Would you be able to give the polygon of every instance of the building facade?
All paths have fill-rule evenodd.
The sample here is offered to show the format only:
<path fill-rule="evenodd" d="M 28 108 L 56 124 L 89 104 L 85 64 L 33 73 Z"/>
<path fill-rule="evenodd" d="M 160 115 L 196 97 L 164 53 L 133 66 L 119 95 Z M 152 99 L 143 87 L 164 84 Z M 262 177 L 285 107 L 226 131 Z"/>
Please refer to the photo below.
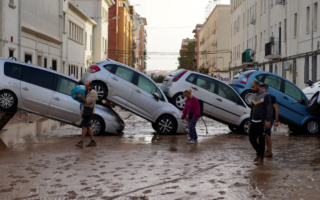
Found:
<path fill-rule="evenodd" d="M 318 28 L 320 25 L 318 13 L 319 13 L 319 0 L 257 0 L 248 1 L 238 0 L 231 0 L 231 31 L 232 35 L 231 40 L 232 55 L 231 76 L 232 77 L 244 68 L 257 68 L 277 74 L 291 81 L 301 88 L 305 88 L 305 83 L 308 79 L 315 81 L 319 79 L 320 75 L 319 65 L 320 31 Z"/>
<path fill-rule="evenodd" d="M 199 34 L 200 44 L 200 50 L 199 60 L 200 68 L 208 70 L 210 73 L 219 74 L 224 78 L 229 77 L 229 66 L 231 57 L 230 44 L 230 38 L 231 36 L 229 23 L 230 21 L 230 5 L 216 5 L 211 12 L 202 27 Z"/>
<path fill-rule="evenodd" d="M 195 71 L 199 72 L 200 62 L 200 38 L 199 40 L 200 35 L 200 31 L 202 27 L 202 24 L 197 24 L 195 28 L 192 33 L 196 34 L 194 35 L 195 41 L 195 50 L 196 54 L 195 56 L 196 62 L 194 63 L 195 67 Z"/>

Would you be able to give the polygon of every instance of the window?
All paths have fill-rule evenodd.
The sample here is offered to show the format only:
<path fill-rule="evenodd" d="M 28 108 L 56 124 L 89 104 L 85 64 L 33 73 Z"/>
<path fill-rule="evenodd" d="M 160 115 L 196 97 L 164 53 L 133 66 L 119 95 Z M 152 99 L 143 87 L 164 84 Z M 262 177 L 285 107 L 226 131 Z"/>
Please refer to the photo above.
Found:
<path fill-rule="evenodd" d="M 33 68 L 25 66 L 25 68 L 22 76 L 21 81 L 27 82 L 28 83 L 30 79 L 33 69 Z"/>
<path fill-rule="evenodd" d="M 298 37 L 297 36 L 297 27 L 298 29 L 297 24 L 297 19 L 298 21 L 297 17 L 297 13 L 295 13 L 294 16 L 294 38 Z"/>
<path fill-rule="evenodd" d="M 260 50 L 262 50 L 262 31 L 260 34 Z"/>
<path fill-rule="evenodd" d="M 25 63 L 28 63 L 29 60 L 31 64 L 32 62 L 32 55 L 28 54 L 25 54 Z"/>
<path fill-rule="evenodd" d="M 82 44 L 83 44 L 83 29 L 78 26 L 72 22 L 70 20 L 69 23 L 69 35 L 68 35 L 70 39 L 71 39 Z"/>
<path fill-rule="evenodd" d="M 243 13 L 243 30 L 245 27 L 245 13 Z"/>
<path fill-rule="evenodd" d="M 54 78 L 54 74 L 49 72 L 37 69 L 33 69 L 32 72 L 31 78 L 30 79 L 30 83 L 44 88 L 51 89 L 52 87 L 53 80 Z"/>
<path fill-rule="evenodd" d="M 85 50 L 87 50 L 87 32 L 85 32 Z"/>
<path fill-rule="evenodd" d="M 267 75 L 265 79 L 264 83 L 275 89 L 280 90 L 281 86 L 281 79 L 277 77 L 271 75 Z"/>
<path fill-rule="evenodd" d="M 121 66 L 118 66 L 118 67 L 115 74 L 121 78 L 130 82 L 132 81 L 134 73 L 135 72 L 131 70 Z"/>
<path fill-rule="evenodd" d="M 215 81 L 212 79 L 207 77 L 199 76 L 196 82 L 196 85 L 202 88 L 211 92 L 214 92 L 215 86 Z"/>
<path fill-rule="evenodd" d="M 9 3 L 9 7 L 13 8 L 13 9 L 17 7 L 14 5 L 14 0 L 10 0 Z"/>
<path fill-rule="evenodd" d="M 103 66 L 109 71 L 112 72 L 112 69 L 116 67 L 115 65 L 107 65 Z"/>
<path fill-rule="evenodd" d="M 264 31 L 264 40 L 263 49 L 265 49 L 266 39 L 266 31 Z"/>
<path fill-rule="evenodd" d="M 67 26 L 66 19 L 66 13 L 63 13 L 63 32 L 66 33 L 66 28 L 67 30 L 66 24 Z"/>
<path fill-rule="evenodd" d="M 69 73 L 69 77 L 70 76 L 73 74 L 75 78 L 78 78 L 78 66 L 73 65 L 69 65 L 69 70 L 68 68 Z"/>
<path fill-rule="evenodd" d="M 317 30 L 318 21 L 317 23 L 318 19 L 318 3 L 314 3 L 314 11 L 313 16 L 314 14 L 313 19 L 313 24 L 314 22 L 313 27 L 313 29 L 316 30 Z"/>
<path fill-rule="evenodd" d="M 264 14 L 266 11 L 266 0 L 264 0 Z"/>
<path fill-rule="evenodd" d="M 261 0 L 260 4 L 261 2 L 260 9 L 260 15 L 262 15 L 263 11 L 263 1 L 265 0 Z"/>
<path fill-rule="evenodd" d="M 14 57 L 14 50 L 10 50 L 9 48 L 9 57 Z"/>
<path fill-rule="evenodd" d="M 57 61 L 56 60 L 52 60 L 52 70 L 57 71 Z"/>
<path fill-rule="evenodd" d="M 287 39 L 287 22 L 285 18 L 284 20 L 284 41 L 288 40 Z"/>
<path fill-rule="evenodd" d="M 306 10 L 306 33 L 309 33 L 309 29 L 310 19 L 310 7 L 307 7 Z"/>
<path fill-rule="evenodd" d="M 25 66 L 21 65 L 8 62 L 6 62 L 4 66 L 4 74 L 9 77 L 20 80 Z"/>
<path fill-rule="evenodd" d="M 298 101 L 306 99 L 305 98 L 303 94 L 297 87 L 290 83 L 286 81 L 285 82 L 285 89 L 284 93 L 289 96 Z"/>
<path fill-rule="evenodd" d="M 249 26 L 250 17 L 249 8 L 247 11 L 247 26 Z"/>
<path fill-rule="evenodd" d="M 93 40 L 92 39 L 92 35 L 90 35 L 90 51 L 92 51 Z"/>
<path fill-rule="evenodd" d="M 264 76 L 264 74 L 256 76 L 256 79 L 261 82 L 263 81 L 261 81 Z"/>
<path fill-rule="evenodd" d="M 44 58 L 44 68 L 47 68 L 47 58 Z"/>
<path fill-rule="evenodd" d="M 139 75 L 139 78 L 137 86 L 150 94 L 152 94 L 156 92 L 157 90 L 157 86 L 151 81 L 142 75 Z"/>
<path fill-rule="evenodd" d="M 59 76 L 57 87 L 57 92 L 71 96 L 71 90 L 78 85 L 78 83 L 69 79 L 65 77 Z"/>
<path fill-rule="evenodd" d="M 38 61 L 37 62 L 38 66 L 40 66 L 41 68 L 42 64 L 42 56 L 38 55 Z"/>
<path fill-rule="evenodd" d="M 218 90 L 218 95 L 235 103 L 239 103 L 240 99 L 238 95 L 228 86 L 227 85 L 220 82 L 219 81 Z"/>
<path fill-rule="evenodd" d="M 188 82 L 193 83 L 194 79 L 196 76 L 195 74 L 191 74 L 191 76 L 190 74 L 186 80 Z"/>

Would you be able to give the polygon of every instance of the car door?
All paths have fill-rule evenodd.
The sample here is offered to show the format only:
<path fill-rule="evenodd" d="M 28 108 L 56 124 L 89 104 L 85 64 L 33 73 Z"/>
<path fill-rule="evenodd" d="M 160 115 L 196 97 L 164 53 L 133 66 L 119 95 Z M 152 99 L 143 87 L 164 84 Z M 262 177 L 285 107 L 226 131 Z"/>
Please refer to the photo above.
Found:
<path fill-rule="evenodd" d="M 24 72 L 21 82 L 21 91 L 22 101 L 25 108 L 33 112 L 38 113 L 41 115 L 46 115 L 48 111 L 51 102 L 53 91 L 54 80 L 55 74 L 47 71 L 30 67 L 27 67 Z"/>
<path fill-rule="evenodd" d="M 135 112 L 141 116 L 151 121 L 155 121 L 157 115 L 161 110 L 163 106 L 164 98 L 158 87 L 150 80 L 146 77 L 140 74 L 136 73 L 137 79 L 135 87 L 134 85 L 134 90 L 132 94 L 128 103 L 128 107 L 129 107 Z M 157 101 L 153 95 L 153 94 L 156 93 L 161 97 Z"/>
<path fill-rule="evenodd" d="M 203 105 L 203 110 L 204 114 L 211 116 L 213 116 L 212 110 L 213 110 L 214 103 L 216 98 L 216 96 L 214 93 L 216 81 L 213 79 L 205 76 L 199 75 L 193 83 L 191 87 L 193 91 L 192 93 L 193 95 L 194 96 L 200 100 L 202 100 L 204 104 Z"/>
<path fill-rule="evenodd" d="M 9 62 L 5 62 L 4 67 L 4 75 L 11 78 L 6 78 L 7 81 L 8 79 L 7 86 L 6 85 L 5 88 L 12 91 L 16 94 L 19 99 L 20 97 L 20 88 L 21 80 L 24 70 L 26 67 L 26 66 L 14 63 Z"/>
<path fill-rule="evenodd" d="M 218 117 L 224 120 L 233 124 L 237 124 L 239 120 L 239 119 L 244 113 L 244 108 L 245 108 L 238 94 L 231 88 L 227 85 L 221 82 L 217 81 L 218 85 L 215 92 L 216 94 L 216 99 L 214 105 L 213 113 Z"/>
<path fill-rule="evenodd" d="M 72 79 L 63 76 L 57 75 L 57 82 L 55 90 L 53 93 L 51 102 L 50 107 L 48 112 L 48 116 L 65 121 L 69 123 L 75 123 L 81 120 L 80 107 L 80 103 L 72 98 L 71 95 L 71 90 L 78 85 L 78 82 Z"/>
<path fill-rule="evenodd" d="M 113 102 L 120 106 L 127 107 L 127 104 L 130 98 L 133 91 L 133 87 L 134 87 L 133 83 L 132 83 L 134 75 L 134 71 L 126 67 L 118 65 L 115 70 L 113 75 L 112 73 L 108 78 L 108 83 L 110 87 L 109 90 L 108 99 Z"/>
<path fill-rule="evenodd" d="M 286 118 L 297 124 L 301 124 L 305 116 L 306 107 L 304 104 L 300 103 L 294 103 L 302 100 L 306 100 L 304 95 L 303 95 L 302 91 L 293 84 L 287 81 L 283 80 L 283 97 L 281 105 L 282 105 L 283 109 L 280 114 L 284 114 Z"/>

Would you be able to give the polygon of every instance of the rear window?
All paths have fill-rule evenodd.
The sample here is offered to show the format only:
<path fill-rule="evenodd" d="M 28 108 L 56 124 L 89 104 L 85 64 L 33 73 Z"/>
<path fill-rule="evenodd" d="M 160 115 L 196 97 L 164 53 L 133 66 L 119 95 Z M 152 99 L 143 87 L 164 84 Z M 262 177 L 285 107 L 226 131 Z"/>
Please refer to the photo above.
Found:
<path fill-rule="evenodd" d="M 171 75 L 171 76 L 176 77 L 180 74 L 185 71 L 185 69 L 182 69 L 178 70 Z"/>
<path fill-rule="evenodd" d="M 25 66 L 23 65 L 16 64 L 14 63 L 6 62 L 4 66 L 4 74 L 9 77 L 20 80 L 22 76 L 23 72 Z"/>
<path fill-rule="evenodd" d="M 254 72 L 256 72 L 256 70 L 250 70 L 243 72 L 239 72 L 239 74 L 244 75 L 245 75 L 245 76 Z"/>

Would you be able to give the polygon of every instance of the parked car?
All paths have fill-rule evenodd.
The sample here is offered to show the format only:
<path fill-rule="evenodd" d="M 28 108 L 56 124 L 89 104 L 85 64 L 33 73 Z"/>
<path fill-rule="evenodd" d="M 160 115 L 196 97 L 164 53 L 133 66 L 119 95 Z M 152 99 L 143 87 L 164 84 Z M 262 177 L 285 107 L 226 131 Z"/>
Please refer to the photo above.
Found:
<path fill-rule="evenodd" d="M 250 108 L 246 105 L 239 95 L 228 85 L 219 80 L 212 77 L 195 72 L 183 69 L 181 69 L 164 79 L 163 84 L 161 88 L 165 95 L 172 100 L 173 105 L 182 110 L 185 104 L 185 98 L 182 92 L 190 87 L 193 91 L 193 95 L 204 102 L 203 111 L 204 115 L 215 120 L 228 125 L 231 130 L 233 131 L 237 130 L 247 134 L 248 132 L 248 125 L 250 112 Z"/>
<path fill-rule="evenodd" d="M 80 83 L 75 79 L 49 69 L 42 68 L 36 66 L 7 59 L 0 58 L 0 109 L 7 111 L 19 109 L 34 113 L 63 122 L 77 126 L 80 126 L 81 120 L 80 107 L 80 103 L 74 100 L 71 96 L 71 89 Z M 115 111 L 108 107 L 97 104 L 95 113 L 92 122 L 92 128 L 95 135 L 101 134 L 105 132 L 112 133 L 121 133 L 124 129 L 124 123 L 120 116 Z"/>
<path fill-rule="evenodd" d="M 319 96 L 320 88 L 320 81 L 314 83 L 310 80 L 307 82 L 309 85 L 310 86 L 302 90 L 309 100 L 310 100 L 307 108 L 309 112 L 319 112 L 320 106 L 320 94 Z"/>
<path fill-rule="evenodd" d="M 230 84 L 234 89 L 245 101 L 248 105 L 252 105 L 252 98 L 253 92 L 251 89 L 251 83 L 253 80 L 257 80 L 261 83 L 269 84 L 269 93 L 275 96 L 276 98 L 279 109 L 279 121 L 285 124 L 289 124 L 289 129 L 294 132 L 302 131 L 311 134 L 318 134 L 320 125 L 320 117 L 317 115 L 311 113 L 307 111 L 308 100 L 307 96 L 294 84 L 288 80 L 280 76 L 265 71 L 253 70 L 249 70 L 247 71 L 241 72 L 234 77 Z"/>
<path fill-rule="evenodd" d="M 147 76 L 139 71 L 118 62 L 108 59 L 106 60 L 100 61 L 90 66 L 86 72 L 85 72 L 81 81 L 83 83 L 88 80 L 92 81 L 93 87 L 98 92 L 98 101 L 101 101 L 106 98 L 117 105 L 151 122 L 153 129 L 162 134 L 183 133 L 187 133 L 187 122 L 181 119 L 181 112 L 169 103 L 159 87 Z"/>

